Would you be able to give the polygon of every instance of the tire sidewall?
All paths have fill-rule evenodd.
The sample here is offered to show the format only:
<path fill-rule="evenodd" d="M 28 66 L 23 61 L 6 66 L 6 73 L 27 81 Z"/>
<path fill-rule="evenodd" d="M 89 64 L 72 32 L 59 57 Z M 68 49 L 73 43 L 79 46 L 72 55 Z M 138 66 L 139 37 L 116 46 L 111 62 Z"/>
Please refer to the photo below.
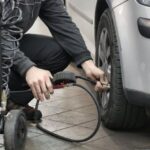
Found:
<path fill-rule="evenodd" d="M 117 67 L 115 65 L 116 58 L 115 55 L 115 51 L 119 51 L 118 50 L 115 45 L 114 42 L 116 42 L 116 39 L 115 30 L 112 18 L 111 12 L 108 8 L 107 11 L 106 9 L 100 19 L 97 32 L 96 45 L 96 65 L 98 64 L 99 48 L 98 50 L 101 33 L 101 30 L 102 32 L 103 28 L 107 28 L 108 33 L 108 37 L 111 43 L 111 67 L 111 84 L 110 95 L 110 99 L 108 104 L 106 108 L 104 109 L 101 104 L 101 95 L 99 94 L 97 94 L 97 96 L 100 102 L 101 107 L 101 111 L 102 119 L 105 119 L 106 122 L 107 118 L 109 121 L 110 117 L 108 116 L 112 116 L 109 114 L 112 113 L 111 110 L 114 104 L 115 99 L 116 87 L 115 83 L 116 84 L 113 80 L 115 80 L 116 76 L 116 70 L 113 68 Z M 122 87 L 122 83 L 119 85 L 121 89 Z M 124 95 L 123 92 L 122 95 Z"/>

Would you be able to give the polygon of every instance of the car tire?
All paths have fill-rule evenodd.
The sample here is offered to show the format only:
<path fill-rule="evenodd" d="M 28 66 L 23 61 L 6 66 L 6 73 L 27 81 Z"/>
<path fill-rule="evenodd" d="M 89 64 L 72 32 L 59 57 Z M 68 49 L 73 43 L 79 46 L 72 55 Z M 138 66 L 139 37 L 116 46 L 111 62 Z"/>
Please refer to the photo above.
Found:
<path fill-rule="evenodd" d="M 107 127 L 111 129 L 135 129 L 140 128 L 144 126 L 147 118 L 146 116 L 145 109 L 142 107 L 136 106 L 129 103 L 125 97 L 123 88 L 122 83 L 121 67 L 120 63 L 119 48 L 116 33 L 111 13 L 112 12 L 108 9 L 103 12 L 103 13 L 100 19 L 97 32 L 96 45 L 96 62 L 97 66 L 103 68 L 107 76 L 111 87 L 109 91 L 105 92 L 102 94 L 98 93 L 97 95 L 101 106 L 101 112 L 103 124 Z M 105 60 L 104 62 L 103 56 L 107 61 L 108 62 L 104 65 Z M 107 31 L 107 36 L 103 34 Z M 108 51 L 108 48 L 110 52 L 106 52 Z M 106 53 L 110 53 L 109 55 Z"/>

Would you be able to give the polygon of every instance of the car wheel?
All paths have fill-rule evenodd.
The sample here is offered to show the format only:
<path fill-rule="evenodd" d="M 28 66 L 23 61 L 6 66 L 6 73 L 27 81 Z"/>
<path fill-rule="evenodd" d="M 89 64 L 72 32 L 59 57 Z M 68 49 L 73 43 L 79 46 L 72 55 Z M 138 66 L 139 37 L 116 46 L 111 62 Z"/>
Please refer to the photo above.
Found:
<path fill-rule="evenodd" d="M 105 72 L 107 76 L 111 86 L 110 90 L 101 94 L 102 93 L 98 93 L 98 97 L 101 107 L 101 112 L 103 124 L 107 127 L 111 129 L 126 129 L 141 128 L 145 124 L 146 118 L 145 109 L 141 107 L 135 106 L 129 103 L 125 97 L 122 84 L 121 66 L 120 63 L 119 48 L 116 34 L 111 13 L 112 12 L 108 9 L 106 10 L 105 10 L 100 19 L 97 32 L 96 45 L 97 49 L 96 52 L 96 63 L 98 67 L 102 68 Z"/>

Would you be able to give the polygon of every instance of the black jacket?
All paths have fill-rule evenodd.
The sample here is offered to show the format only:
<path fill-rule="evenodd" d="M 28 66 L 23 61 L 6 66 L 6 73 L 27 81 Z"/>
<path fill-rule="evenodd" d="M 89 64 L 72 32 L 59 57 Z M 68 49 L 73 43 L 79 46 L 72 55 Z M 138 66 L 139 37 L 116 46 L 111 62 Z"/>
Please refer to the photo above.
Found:
<path fill-rule="evenodd" d="M 80 65 L 82 63 L 86 60 L 91 59 L 91 56 L 89 51 L 88 51 L 84 41 L 78 29 L 71 19 L 68 15 L 65 8 L 64 7 L 62 0 L 16 0 L 23 13 L 23 19 L 20 23 L 16 24 L 23 29 L 25 34 L 33 24 L 38 16 L 40 17 L 47 26 L 55 39 L 73 59 L 75 61 L 76 65 Z M 21 74 L 22 75 L 24 75 L 27 70 L 31 67 L 36 64 L 29 59 L 29 58 L 25 56 L 23 52 L 19 51 L 15 54 L 14 65 L 15 70 Z"/>

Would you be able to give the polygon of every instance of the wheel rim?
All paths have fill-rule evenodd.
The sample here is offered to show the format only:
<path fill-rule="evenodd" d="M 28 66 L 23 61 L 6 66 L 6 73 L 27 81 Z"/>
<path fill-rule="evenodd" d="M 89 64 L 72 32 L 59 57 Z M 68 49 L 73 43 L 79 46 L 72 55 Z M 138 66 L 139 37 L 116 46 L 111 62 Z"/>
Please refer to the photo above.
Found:
<path fill-rule="evenodd" d="M 103 28 L 100 35 L 100 38 L 98 50 L 98 67 L 102 68 L 104 71 L 108 79 L 108 82 L 111 83 L 111 55 L 110 57 L 111 53 L 111 49 L 109 35 L 107 28 Z M 109 90 L 105 92 L 104 91 L 101 95 L 100 93 L 101 101 L 101 105 L 104 109 L 107 108 L 108 104 L 109 104 L 110 96 L 110 90 Z"/>

